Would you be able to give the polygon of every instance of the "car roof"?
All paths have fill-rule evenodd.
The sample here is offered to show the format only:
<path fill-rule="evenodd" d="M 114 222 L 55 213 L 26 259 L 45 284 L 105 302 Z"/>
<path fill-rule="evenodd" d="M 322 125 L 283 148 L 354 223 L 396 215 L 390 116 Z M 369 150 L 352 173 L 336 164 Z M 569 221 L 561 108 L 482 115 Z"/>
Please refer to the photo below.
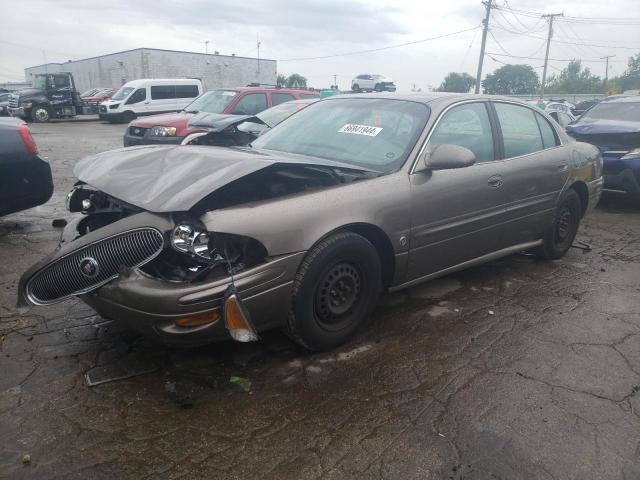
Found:
<path fill-rule="evenodd" d="M 188 78 L 166 79 L 154 79 L 138 79 L 127 82 L 123 86 L 137 87 L 143 85 L 152 85 L 154 84 L 159 86 L 164 85 L 169 85 L 181 83 L 194 84 L 202 85 L 200 79 Z"/>
<path fill-rule="evenodd" d="M 336 99 L 352 98 L 373 99 L 384 99 L 401 100 L 417 102 L 429 105 L 444 104 L 448 104 L 466 100 L 501 100 L 519 103 L 530 106 L 521 100 L 509 97 L 493 95 L 462 93 L 438 92 L 423 92 L 419 93 L 404 94 L 390 93 L 354 94 L 343 94 L 325 98 L 324 100 L 330 101 Z"/>
<path fill-rule="evenodd" d="M 630 95 L 628 96 L 620 96 L 613 98 L 606 98 L 601 101 L 603 101 L 607 103 L 636 103 L 640 102 L 640 96 L 638 95 Z"/>

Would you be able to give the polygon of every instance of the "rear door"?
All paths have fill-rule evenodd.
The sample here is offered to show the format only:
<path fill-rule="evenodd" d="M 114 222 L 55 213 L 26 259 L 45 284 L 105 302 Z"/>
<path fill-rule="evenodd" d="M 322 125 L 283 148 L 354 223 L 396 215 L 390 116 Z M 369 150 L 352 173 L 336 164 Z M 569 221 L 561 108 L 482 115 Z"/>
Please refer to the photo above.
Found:
<path fill-rule="evenodd" d="M 473 151 L 476 157 L 476 164 L 465 168 L 417 172 L 411 175 L 412 203 L 411 207 L 412 221 L 409 274 L 410 279 L 419 278 L 471 260 L 501 248 L 502 244 L 502 224 L 504 220 L 506 198 L 502 179 L 504 162 L 500 160 L 487 102 L 480 101 L 458 104 L 443 113 L 430 134 L 428 147 L 431 151 L 439 145 L 448 144 L 463 146 Z"/>
<path fill-rule="evenodd" d="M 284 103 L 288 101 L 295 100 L 295 98 L 292 94 L 288 93 L 278 92 L 270 92 L 271 100 L 271 107 Z"/>
<path fill-rule="evenodd" d="M 547 119 L 533 108 L 521 104 L 492 101 L 500 127 L 501 139 L 505 159 L 504 180 L 507 197 L 507 223 L 505 227 L 505 240 L 509 246 L 539 239 L 552 220 L 557 198 L 568 178 L 568 160 L 566 148 L 561 145 L 555 130 Z"/>
<path fill-rule="evenodd" d="M 266 109 L 267 107 L 267 97 L 265 93 L 252 92 L 246 94 L 239 99 L 235 105 L 231 114 L 240 115 L 254 115 Z"/>

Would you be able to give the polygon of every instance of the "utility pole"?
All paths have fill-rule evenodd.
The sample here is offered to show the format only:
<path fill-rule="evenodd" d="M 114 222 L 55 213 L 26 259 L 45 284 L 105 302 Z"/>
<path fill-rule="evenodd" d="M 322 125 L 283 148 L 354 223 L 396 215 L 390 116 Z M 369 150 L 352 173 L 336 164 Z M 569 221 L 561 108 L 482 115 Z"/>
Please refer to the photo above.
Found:
<path fill-rule="evenodd" d="M 480 93 L 480 87 L 482 72 L 483 62 L 489 21 L 492 4 L 492 0 L 488 0 L 488 2 L 481 2 L 486 6 L 486 10 L 485 17 L 483 21 L 483 31 L 481 47 L 478 66 L 476 80 L 475 91 L 476 95 Z"/>
<path fill-rule="evenodd" d="M 549 18 L 549 26 L 545 58 L 541 88 L 541 93 L 540 95 L 543 99 L 547 72 L 548 64 L 548 59 L 551 39 L 553 34 L 553 21 L 556 16 L 563 16 L 563 12 L 558 14 L 550 14 L 542 15 L 542 18 Z"/>
<path fill-rule="evenodd" d="M 609 58 L 615 57 L 615 55 L 607 55 L 609 56 L 600 57 L 600 59 L 605 59 L 606 61 L 605 79 L 604 82 L 605 86 L 608 82 L 608 78 L 609 62 Z"/>
<path fill-rule="evenodd" d="M 257 56 L 257 69 L 258 83 L 260 83 L 260 47 L 261 43 L 259 40 L 258 33 L 256 36 Z"/>
<path fill-rule="evenodd" d="M 205 54 L 208 54 L 208 47 L 209 41 L 207 40 L 203 43 L 205 43 Z"/>
<path fill-rule="evenodd" d="M 336 91 L 337 89 L 337 74 L 334 74 L 333 77 L 333 81 L 334 79 L 333 86 L 334 84 Z"/>

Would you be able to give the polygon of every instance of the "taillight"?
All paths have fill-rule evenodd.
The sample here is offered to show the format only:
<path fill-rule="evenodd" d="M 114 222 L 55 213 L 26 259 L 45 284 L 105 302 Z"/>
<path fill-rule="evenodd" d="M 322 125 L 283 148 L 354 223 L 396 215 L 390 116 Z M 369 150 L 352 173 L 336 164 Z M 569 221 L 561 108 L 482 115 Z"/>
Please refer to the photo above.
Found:
<path fill-rule="evenodd" d="M 38 150 L 37 146 L 27 125 L 27 124 L 20 125 L 18 130 L 21 137 L 23 141 L 28 154 L 34 156 L 38 154 Z"/>

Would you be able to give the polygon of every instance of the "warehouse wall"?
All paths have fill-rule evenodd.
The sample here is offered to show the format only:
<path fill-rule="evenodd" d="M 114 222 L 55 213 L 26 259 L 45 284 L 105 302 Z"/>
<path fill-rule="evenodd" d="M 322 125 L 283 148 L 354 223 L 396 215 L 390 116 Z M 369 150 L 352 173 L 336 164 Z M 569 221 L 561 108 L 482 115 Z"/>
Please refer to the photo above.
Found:
<path fill-rule="evenodd" d="M 137 49 L 128 51 L 59 64 L 49 64 L 25 69 L 25 79 L 30 82 L 32 74 L 38 73 L 68 71 L 73 74 L 77 89 L 81 92 L 94 87 L 118 87 L 128 81 L 143 78 L 180 78 L 189 77 L 202 79 L 205 89 L 223 87 L 244 86 L 253 82 L 268 84 L 276 84 L 276 60 L 259 60 L 260 68 L 258 73 L 258 59 L 251 58 L 148 49 Z"/>

